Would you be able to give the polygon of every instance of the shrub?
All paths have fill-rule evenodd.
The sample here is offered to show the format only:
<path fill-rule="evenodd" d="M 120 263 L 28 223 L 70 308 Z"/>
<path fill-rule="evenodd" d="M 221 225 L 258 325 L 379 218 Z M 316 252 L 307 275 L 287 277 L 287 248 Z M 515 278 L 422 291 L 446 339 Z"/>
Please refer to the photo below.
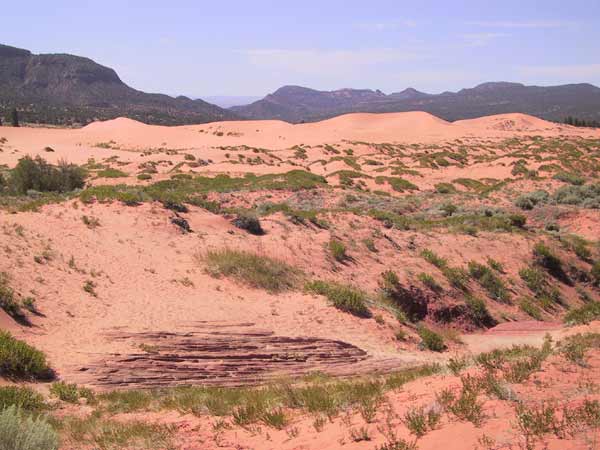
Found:
<path fill-rule="evenodd" d="M 85 170 L 75 165 L 69 164 L 63 161 L 57 166 L 52 166 L 39 156 L 34 159 L 28 156 L 20 159 L 16 166 L 11 172 L 9 185 L 12 191 L 18 194 L 25 194 L 30 190 L 45 192 L 68 192 L 83 187 L 86 175 Z"/>
<path fill-rule="evenodd" d="M 411 321 L 415 321 L 423 319 L 427 314 L 427 299 L 421 290 L 412 285 L 408 289 L 402 286 L 396 273 L 390 270 L 382 273 L 380 284 L 382 295 L 385 299 L 392 303 L 394 307 L 401 309 L 397 313 L 400 323 L 405 323 L 407 318 Z"/>
<path fill-rule="evenodd" d="M 209 273 L 214 276 L 221 276 L 231 277 L 254 288 L 264 289 L 270 292 L 275 293 L 295 288 L 302 277 L 301 271 L 280 260 L 261 255 L 239 250 L 222 249 L 207 252 L 204 258 Z"/>
<path fill-rule="evenodd" d="M 597 260 L 592 266 L 590 273 L 594 281 L 597 286 L 600 286 L 600 260 Z"/>
<path fill-rule="evenodd" d="M 42 418 L 34 419 L 30 417 L 26 418 L 15 406 L 11 406 L 0 412 L 0 448 L 8 450 L 57 450 L 59 446 L 58 435 L 50 425 Z"/>
<path fill-rule="evenodd" d="M 484 300 L 475 297 L 467 296 L 466 303 L 471 321 L 477 326 L 490 327 L 494 326 L 497 322 L 491 315 L 488 310 L 487 306 Z"/>
<path fill-rule="evenodd" d="M 543 320 L 542 313 L 539 307 L 535 303 L 532 299 L 528 298 L 523 298 L 519 303 L 520 309 L 534 319 L 539 321 Z"/>
<path fill-rule="evenodd" d="M 9 386 L 0 387 L 0 411 L 11 406 L 14 406 L 22 410 L 30 412 L 36 412 L 45 408 L 43 396 L 29 388 L 25 387 Z"/>
<path fill-rule="evenodd" d="M 425 348 L 437 352 L 441 352 L 445 350 L 446 346 L 442 337 L 442 336 L 429 329 L 423 325 L 420 325 L 417 330 L 420 338 L 422 339 L 421 345 Z"/>
<path fill-rule="evenodd" d="M 424 436 L 427 432 L 436 428 L 441 418 L 440 412 L 432 408 L 427 411 L 422 407 L 418 408 L 411 408 L 406 412 L 402 421 L 410 431 L 413 434 L 418 438 Z"/>
<path fill-rule="evenodd" d="M 556 191 L 553 196 L 553 200 L 557 203 L 561 204 L 580 205 L 585 208 L 600 208 L 600 183 L 591 184 L 580 186 L 564 186 Z"/>
<path fill-rule="evenodd" d="M 232 222 L 235 227 L 245 230 L 254 235 L 264 235 L 265 233 L 263 229 L 257 216 L 249 213 L 240 213 Z"/>
<path fill-rule="evenodd" d="M 9 285 L 8 275 L 6 273 L 0 272 L 0 309 L 2 309 L 9 315 L 14 318 L 18 320 L 22 317 L 22 312 L 13 290 Z"/>
<path fill-rule="evenodd" d="M 600 302 L 591 302 L 579 308 L 573 309 L 568 312 L 564 318 L 564 322 L 570 325 L 581 324 L 587 324 L 595 320 L 600 320 Z"/>
<path fill-rule="evenodd" d="M 518 207 L 524 210 L 530 210 L 539 204 L 543 203 L 547 203 L 549 199 L 549 193 L 542 190 L 531 192 L 520 196 L 516 199 L 515 204 Z"/>
<path fill-rule="evenodd" d="M 600 348 L 600 334 L 596 333 L 587 333 L 583 334 L 579 333 L 573 336 L 569 336 L 560 342 L 559 346 L 561 354 L 570 361 L 583 367 L 587 367 L 586 354 L 589 349 L 596 349 Z"/>
<path fill-rule="evenodd" d="M 45 380 L 53 378 L 53 373 L 47 364 L 45 355 L 40 351 L 23 342 L 16 339 L 8 332 L 0 331 L 0 375 L 14 379 L 32 380 L 36 379 Z"/>
<path fill-rule="evenodd" d="M 434 292 L 439 293 L 443 291 L 443 289 L 441 285 L 429 274 L 423 272 L 419 274 L 418 274 L 417 278 L 426 286 Z"/>
<path fill-rule="evenodd" d="M 148 173 L 141 173 L 137 175 L 137 179 L 141 181 L 144 181 L 152 179 L 152 175 Z"/>
<path fill-rule="evenodd" d="M 444 194 L 446 194 L 457 193 L 456 189 L 453 184 L 449 183 L 439 183 L 434 185 L 436 193 Z"/>
<path fill-rule="evenodd" d="M 506 303 L 510 303 L 510 295 L 503 282 L 489 267 L 471 260 L 468 265 L 470 275 L 479 282 L 479 283 L 488 293 L 493 299 Z"/>
<path fill-rule="evenodd" d="M 508 216 L 508 218 L 510 223 L 512 227 L 522 228 L 525 226 L 527 219 L 524 215 L 520 214 L 512 214 Z"/>
<path fill-rule="evenodd" d="M 585 178 L 577 174 L 563 171 L 556 174 L 552 177 L 556 180 L 565 182 L 573 185 L 582 186 L 585 182 Z"/>
<path fill-rule="evenodd" d="M 336 261 L 340 262 L 344 262 L 348 257 L 346 247 L 344 243 L 336 239 L 330 239 L 328 246 L 331 254 Z"/>
<path fill-rule="evenodd" d="M 366 304 L 366 294 L 362 291 L 353 287 L 343 285 L 331 282 L 317 280 L 308 283 L 306 286 L 307 290 L 316 294 L 326 296 L 333 306 L 342 311 L 347 312 L 358 317 L 368 318 L 372 315 Z"/>
<path fill-rule="evenodd" d="M 566 283 L 571 283 L 566 273 L 564 272 L 561 259 L 548 247 L 542 242 L 538 242 L 533 249 L 533 255 L 536 263 L 548 270 L 549 273 L 554 277 Z"/>
<path fill-rule="evenodd" d="M 433 265 L 440 269 L 447 266 L 447 260 L 437 255 L 436 253 L 429 249 L 425 249 L 421 252 L 421 256 Z"/>
<path fill-rule="evenodd" d="M 97 173 L 98 177 L 103 178 L 119 178 L 128 177 L 127 173 L 124 172 L 120 170 L 112 168 L 108 168 L 103 170 L 102 170 Z"/>

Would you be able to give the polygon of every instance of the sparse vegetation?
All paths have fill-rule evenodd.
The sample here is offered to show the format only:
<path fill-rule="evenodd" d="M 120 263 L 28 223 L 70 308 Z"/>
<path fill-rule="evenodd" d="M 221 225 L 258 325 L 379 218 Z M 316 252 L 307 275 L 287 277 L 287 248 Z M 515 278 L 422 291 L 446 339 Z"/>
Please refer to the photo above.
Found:
<path fill-rule="evenodd" d="M 54 430 L 44 419 L 40 417 L 36 419 L 30 417 L 26 417 L 21 411 L 14 406 L 9 407 L 0 411 L 0 448 L 8 450 L 57 450 L 59 446 L 58 435 Z"/>
<path fill-rule="evenodd" d="M 224 249 L 208 251 L 205 256 L 198 258 L 206 263 L 208 272 L 212 275 L 230 277 L 253 288 L 258 288 L 274 293 L 296 288 L 302 277 L 301 271 L 280 260 L 263 255 L 240 250 Z"/>
<path fill-rule="evenodd" d="M 362 291 L 356 288 L 322 280 L 307 282 L 306 289 L 310 292 L 325 296 L 334 306 L 342 311 L 347 312 L 356 316 L 366 318 L 371 317 L 371 312 L 366 304 L 367 300 L 366 294 Z"/>
<path fill-rule="evenodd" d="M 53 378 L 53 373 L 47 364 L 45 355 L 40 351 L 19 340 L 15 339 L 9 332 L 4 331 L 0 331 L 0 375 L 8 378 L 20 380 L 47 380 Z"/>

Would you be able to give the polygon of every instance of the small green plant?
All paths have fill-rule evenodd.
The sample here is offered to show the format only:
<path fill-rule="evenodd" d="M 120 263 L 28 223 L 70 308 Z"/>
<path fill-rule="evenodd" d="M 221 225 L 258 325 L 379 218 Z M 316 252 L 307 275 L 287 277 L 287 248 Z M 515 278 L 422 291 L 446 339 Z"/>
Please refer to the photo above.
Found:
<path fill-rule="evenodd" d="M 100 222 L 98 218 L 91 216 L 83 215 L 82 217 L 82 221 L 88 228 L 93 229 L 94 229 L 100 226 Z"/>
<path fill-rule="evenodd" d="M 453 375 L 458 376 L 467 366 L 469 362 L 469 358 L 465 357 L 456 356 L 449 359 L 447 365 L 449 369 Z"/>
<path fill-rule="evenodd" d="M 434 292 L 439 293 L 443 292 L 443 287 L 429 274 L 423 272 L 419 274 L 418 273 L 417 277 L 422 283 Z"/>
<path fill-rule="evenodd" d="M 96 289 L 97 285 L 94 281 L 90 280 L 86 280 L 83 286 L 83 290 L 87 293 L 94 297 L 98 297 L 98 295 L 95 289 Z"/>
<path fill-rule="evenodd" d="M 420 338 L 421 338 L 421 345 L 426 349 L 437 352 L 441 352 L 445 350 L 446 346 L 444 342 L 443 337 L 439 334 L 431 330 L 423 325 L 420 325 L 417 330 Z"/>
<path fill-rule="evenodd" d="M 419 438 L 423 436 L 429 431 L 435 430 L 441 418 L 441 413 L 435 409 L 431 408 L 426 411 L 424 407 L 420 407 L 418 408 L 410 408 L 405 414 L 402 421 L 412 434 Z"/>
<path fill-rule="evenodd" d="M 331 254 L 334 259 L 339 262 L 343 262 L 348 259 L 347 250 L 345 244 L 339 240 L 332 238 L 329 242 L 328 246 Z"/>

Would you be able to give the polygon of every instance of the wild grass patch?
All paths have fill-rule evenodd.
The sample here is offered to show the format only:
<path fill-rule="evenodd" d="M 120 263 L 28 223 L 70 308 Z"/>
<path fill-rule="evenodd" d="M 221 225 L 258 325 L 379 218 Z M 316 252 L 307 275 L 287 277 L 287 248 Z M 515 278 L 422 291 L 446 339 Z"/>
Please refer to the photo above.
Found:
<path fill-rule="evenodd" d="M 263 289 L 271 293 L 275 293 L 293 289 L 298 287 L 303 275 L 301 271 L 281 260 L 263 255 L 241 250 L 222 249 L 220 250 L 211 250 L 198 259 L 205 262 L 208 272 L 215 277 L 223 276 L 228 277 L 254 288 Z"/>
<path fill-rule="evenodd" d="M 359 317 L 368 318 L 373 315 L 367 305 L 367 295 L 361 290 L 354 287 L 332 282 L 320 280 L 315 280 L 306 284 L 306 289 L 310 292 L 320 295 L 324 295 L 337 309 Z"/>

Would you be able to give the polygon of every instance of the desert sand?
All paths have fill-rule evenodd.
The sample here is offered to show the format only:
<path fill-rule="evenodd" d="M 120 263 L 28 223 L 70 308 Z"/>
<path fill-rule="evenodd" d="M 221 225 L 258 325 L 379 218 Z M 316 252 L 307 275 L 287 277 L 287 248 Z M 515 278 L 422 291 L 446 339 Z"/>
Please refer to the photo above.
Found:
<path fill-rule="evenodd" d="M 318 371 L 345 377 L 379 374 L 430 363 L 446 364 L 454 355 L 472 355 L 517 344 L 541 345 L 546 332 L 558 340 L 570 333 L 561 322 L 568 308 L 581 306 L 580 288 L 597 301 L 599 291 L 588 282 L 556 285 L 568 306 L 542 312 L 544 322 L 535 322 L 520 308 L 517 299 L 533 296 L 519 274 L 531 261 L 535 243 L 555 239 L 543 230 L 550 216 L 564 233 L 577 234 L 590 241 L 592 258 L 597 258 L 600 232 L 600 210 L 563 205 L 550 215 L 547 205 L 525 213 L 514 206 L 515 197 L 541 188 L 553 192 L 565 184 L 544 173 L 530 178 L 514 171 L 524 151 L 534 152 L 546 142 L 586 143 L 591 159 L 600 131 L 555 124 L 521 114 L 507 114 L 449 123 L 426 113 L 352 114 L 316 123 L 293 125 L 277 121 L 226 122 L 176 127 L 150 126 L 124 118 L 91 124 L 81 129 L 0 128 L 0 164 L 12 169 L 24 155 L 40 156 L 52 163 L 63 161 L 89 167 L 88 187 L 125 184 L 142 188 L 177 175 L 232 176 L 282 174 L 297 169 L 324 176 L 328 185 L 311 190 L 261 189 L 206 193 L 206 198 L 226 208 L 255 208 L 270 202 L 318 208 L 328 227 L 294 223 L 282 211 L 260 217 L 265 234 L 257 237 L 233 225 L 234 209 L 218 214 L 190 204 L 186 212 L 176 213 L 155 200 L 129 207 L 118 201 L 82 201 L 77 195 L 24 212 L 9 206 L 0 211 L 0 271 L 9 274 L 11 285 L 21 298 L 34 297 L 39 314 L 28 314 L 29 326 L 21 326 L 0 310 L 0 326 L 45 352 L 59 379 L 105 392 L 114 389 L 165 387 L 191 384 L 233 386 L 262 383 L 283 377 L 298 377 Z M 224 448 L 289 449 L 370 449 L 386 440 L 378 430 L 386 420 L 381 411 L 375 423 L 366 425 L 375 436 L 372 442 L 354 442 L 347 433 L 363 419 L 351 411 L 347 422 L 337 417 L 320 434 L 312 430 L 312 417 L 296 417 L 297 438 L 284 429 L 258 433 L 235 427 L 214 438 L 212 417 L 174 411 L 125 414 L 121 419 L 175 424 L 178 449 Z M 244 250 L 280 260 L 303 271 L 307 279 L 324 279 L 359 287 L 372 295 L 373 319 L 360 318 L 334 308 L 325 297 L 297 289 L 274 294 L 207 271 L 204 259 L 208 251 L 224 249 Z M 490 329 L 470 324 L 455 306 L 464 304 L 463 294 L 421 255 L 428 248 L 460 268 L 472 261 L 498 260 L 513 302 L 494 302 L 479 283 L 469 280 L 471 294 L 484 298 L 500 326 Z M 403 285 L 425 291 L 430 310 L 424 321 L 447 335 L 448 352 L 422 351 L 415 325 L 399 323 L 393 311 L 377 302 L 381 273 L 394 269 Z M 351 202 L 364 210 L 379 207 L 406 216 L 444 218 L 438 208 L 449 200 L 457 204 L 460 214 L 482 214 L 485 209 L 527 214 L 527 229 L 502 233 L 467 223 L 462 232 L 448 226 L 389 226 L 372 215 L 355 213 Z M 489 400 L 485 408 L 490 419 L 481 429 L 470 423 L 444 419 L 439 429 L 419 440 L 419 449 L 474 449 L 483 433 L 494 436 L 495 441 L 519 448 L 519 430 L 506 431 L 514 410 L 503 401 Z M 459 378 L 446 374 L 413 382 L 386 397 L 398 417 L 410 406 L 435 403 L 435 391 L 460 383 Z M 558 357 L 549 361 L 538 377 L 555 395 L 566 389 Z M 350 257 L 341 263 L 332 258 L 327 246 L 334 237 L 345 243 Z M 591 265 L 556 244 L 557 253 L 587 273 Z M 586 448 L 586 441 L 549 439 L 547 448 Z M 575 367 L 578 379 L 597 377 L 600 369 L 599 353 L 593 354 L 589 373 Z M 422 273 L 433 274 L 442 291 L 430 292 L 417 277 Z M 527 160 L 529 171 L 551 162 L 553 149 L 541 150 L 544 158 Z M 464 178 L 497 187 L 488 195 L 478 195 Z M 397 190 L 387 178 L 400 176 L 415 187 Z M 440 183 L 454 184 L 456 191 L 446 198 L 436 191 Z M 185 218 L 193 232 L 185 233 L 171 222 L 176 216 Z M 106 178 L 93 164 L 123 172 L 118 178 Z M 536 398 L 535 382 L 520 387 L 523 398 Z M 161 344 L 169 348 L 157 358 L 142 348 Z M 446 151 L 445 162 L 430 163 L 430 155 Z M 348 183 L 347 171 L 360 172 Z M 364 246 L 374 240 L 375 252 Z M 597 322 L 583 331 L 598 330 Z M 399 328 L 407 337 L 398 339 Z"/>

